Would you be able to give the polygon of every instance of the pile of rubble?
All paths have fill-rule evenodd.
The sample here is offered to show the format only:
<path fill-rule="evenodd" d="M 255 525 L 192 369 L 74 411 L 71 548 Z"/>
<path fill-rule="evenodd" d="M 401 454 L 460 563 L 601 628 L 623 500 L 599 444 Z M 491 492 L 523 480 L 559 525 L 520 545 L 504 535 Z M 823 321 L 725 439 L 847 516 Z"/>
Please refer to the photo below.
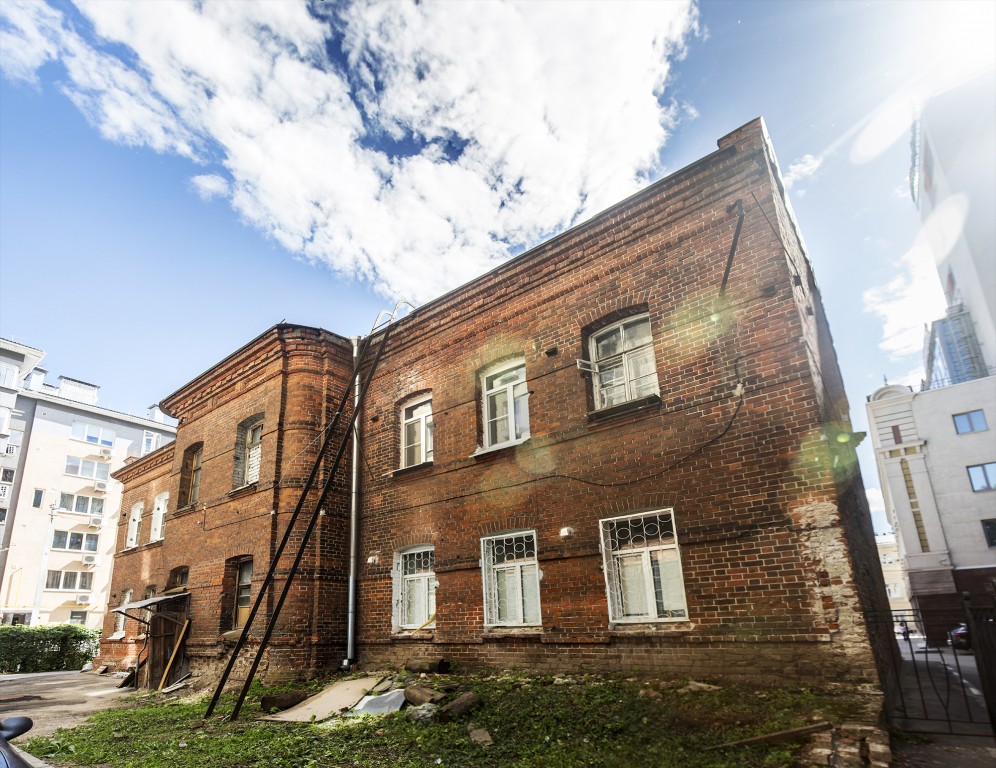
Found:
<path fill-rule="evenodd" d="M 342 679 L 314 696 L 300 691 L 262 697 L 262 720 L 300 722 L 320 722 L 367 715 L 376 715 L 405 710 L 406 716 L 417 723 L 448 722 L 460 719 L 480 706 L 480 698 L 473 692 L 461 691 L 458 684 L 430 677 L 430 673 L 448 671 L 448 664 L 444 661 L 414 659 L 409 662 L 403 672 Z M 485 729 L 471 728 L 471 740 L 483 744 L 493 743 L 490 735 Z"/>

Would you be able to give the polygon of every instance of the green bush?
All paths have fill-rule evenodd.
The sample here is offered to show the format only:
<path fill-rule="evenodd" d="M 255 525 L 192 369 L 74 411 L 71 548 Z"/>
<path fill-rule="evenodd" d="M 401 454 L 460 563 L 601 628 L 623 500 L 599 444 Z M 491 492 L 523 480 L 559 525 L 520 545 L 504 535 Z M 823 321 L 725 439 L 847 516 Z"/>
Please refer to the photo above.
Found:
<path fill-rule="evenodd" d="M 42 626 L 0 626 L 0 673 L 78 670 L 98 653 L 100 631 L 73 624 L 59 624 Z"/>

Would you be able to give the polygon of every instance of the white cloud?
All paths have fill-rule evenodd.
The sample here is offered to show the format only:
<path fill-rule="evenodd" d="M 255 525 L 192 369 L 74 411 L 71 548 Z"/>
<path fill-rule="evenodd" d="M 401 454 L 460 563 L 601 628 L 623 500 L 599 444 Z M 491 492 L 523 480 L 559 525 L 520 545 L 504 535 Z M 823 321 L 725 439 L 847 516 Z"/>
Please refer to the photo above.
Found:
<path fill-rule="evenodd" d="M 925 373 L 922 363 L 899 377 L 895 380 L 888 383 L 893 384 L 905 385 L 914 389 L 915 391 L 919 389 L 925 377 Z"/>
<path fill-rule="evenodd" d="M 0 66 L 9 77 L 35 82 L 37 78 L 36 72 L 42 65 L 58 57 L 57 40 L 60 34 L 62 15 L 56 10 L 32 0 L 5 0 L 0 6 Z"/>
<path fill-rule="evenodd" d="M 944 315 L 945 303 L 934 263 L 945 257 L 959 236 L 964 223 L 965 205 L 963 198 L 954 196 L 937 208 L 920 229 L 911 247 L 896 263 L 897 276 L 885 285 L 873 287 L 863 293 L 864 310 L 879 315 L 883 322 L 883 337 L 878 346 L 894 361 L 922 352 L 925 325 Z"/>
<path fill-rule="evenodd" d="M 885 511 L 885 506 L 884 497 L 881 490 L 876 487 L 865 487 L 865 493 L 872 515 L 884 515 Z"/>
<path fill-rule="evenodd" d="M 659 153 L 677 119 L 695 119 L 694 107 L 668 103 L 663 94 L 670 61 L 683 55 L 684 40 L 697 29 L 696 9 L 689 2 L 590 4 L 536 3 L 357 3 L 308 7 L 304 2 L 201 2 L 111 3 L 77 0 L 78 8 L 94 29 L 77 28 L 46 4 L 4 2 L 4 72 L 11 77 L 30 78 L 42 63 L 58 57 L 69 75 L 64 90 L 106 138 L 224 166 L 224 172 L 197 176 L 191 183 L 201 196 L 227 195 L 240 216 L 297 254 L 370 281 L 383 293 L 424 301 L 494 266 L 513 249 L 528 246 L 630 194 L 656 172 Z M 326 45 L 341 46 L 345 60 L 329 60 Z"/>
<path fill-rule="evenodd" d="M 230 186 L 227 180 L 223 177 L 216 174 L 208 174 L 195 176 L 191 178 L 191 184 L 200 197 L 205 201 L 210 200 L 216 197 L 228 197 L 230 194 Z"/>
<path fill-rule="evenodd" d="M 810 177 L 815 174 L 822 164 L 824 158 L 815 156 L 811 154 L 806 154 L 800 159 L 790 164 L 783 178 L 786 189 L 791 189 L 797 182 Z"/>
<path fill-rule="evenodd" d="M 882 491 L 877 487 L 865 487 L 865 494 L 869 507 L 873 528 L 876 534 L 891 533 L 892 529 L 886 510 L 884 497 Z"/>

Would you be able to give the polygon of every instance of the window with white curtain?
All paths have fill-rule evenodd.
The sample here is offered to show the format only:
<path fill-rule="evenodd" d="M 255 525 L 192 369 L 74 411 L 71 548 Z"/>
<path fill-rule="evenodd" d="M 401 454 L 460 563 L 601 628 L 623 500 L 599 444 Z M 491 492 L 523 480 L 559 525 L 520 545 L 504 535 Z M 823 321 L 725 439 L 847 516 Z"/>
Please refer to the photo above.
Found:
<path fill-rule="evenodd" d="M 646 622 L 688 620 L 680 557 L 674 526 L 673 509 L 662 510 L 601 520 L 600 531 L 608 599 L 610 622 Z"/>
<path fill-rule="evenodd" d="M 540 576 L 537 558 L 535 531 L 525 531 L 482 538 L 482 573 L 484 590 L 485 624 L 489 626 L 504 626 L 539 625 L 541 621 L 539 586 Z"/>
<path fill-rule="evenodd" d="M 434 548 L 430 546 L 422 546 L 396 553 L 394 577 L 396 599 L 395 604 L 395 627 L 401 629 L 420 629 L 434 626 L 436 609 L 435 599 L 436 587 L 436 580 L 434 572 Z"/>

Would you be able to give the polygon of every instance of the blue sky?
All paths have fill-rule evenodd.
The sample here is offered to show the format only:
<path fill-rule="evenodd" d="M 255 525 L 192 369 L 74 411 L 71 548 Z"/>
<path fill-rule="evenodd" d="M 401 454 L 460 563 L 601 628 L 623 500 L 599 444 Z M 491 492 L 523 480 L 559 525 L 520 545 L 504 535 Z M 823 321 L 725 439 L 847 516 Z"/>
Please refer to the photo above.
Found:
<path fill-rule="evenodd" d="M 717 138 L 759 115 L 766 120 L 824 298 L 857 429 L 865 427 L 864 398 L 883 382 L 919 382 L 923 325 L 942 312 L 936 272 L 912 247 L 921 223 L 907 192 L 910 120 L 918 101 L 984 67 L 995 67 L 993 2 L 883 2 L 489 3 L 124 2 L 3 0 L 0 17 L 0 335 L 45 350 L 50 376 L 65 375 L 100 384 L 102 405 L 138 414 L 277 321 L 322 326 L 346 335 L 365 334 L 378 311 L 403 298 L 423 303 L 715 149 Z M 868 443 L 859 450 L 871 501 L 878 503 L 874 465 Z"/>

